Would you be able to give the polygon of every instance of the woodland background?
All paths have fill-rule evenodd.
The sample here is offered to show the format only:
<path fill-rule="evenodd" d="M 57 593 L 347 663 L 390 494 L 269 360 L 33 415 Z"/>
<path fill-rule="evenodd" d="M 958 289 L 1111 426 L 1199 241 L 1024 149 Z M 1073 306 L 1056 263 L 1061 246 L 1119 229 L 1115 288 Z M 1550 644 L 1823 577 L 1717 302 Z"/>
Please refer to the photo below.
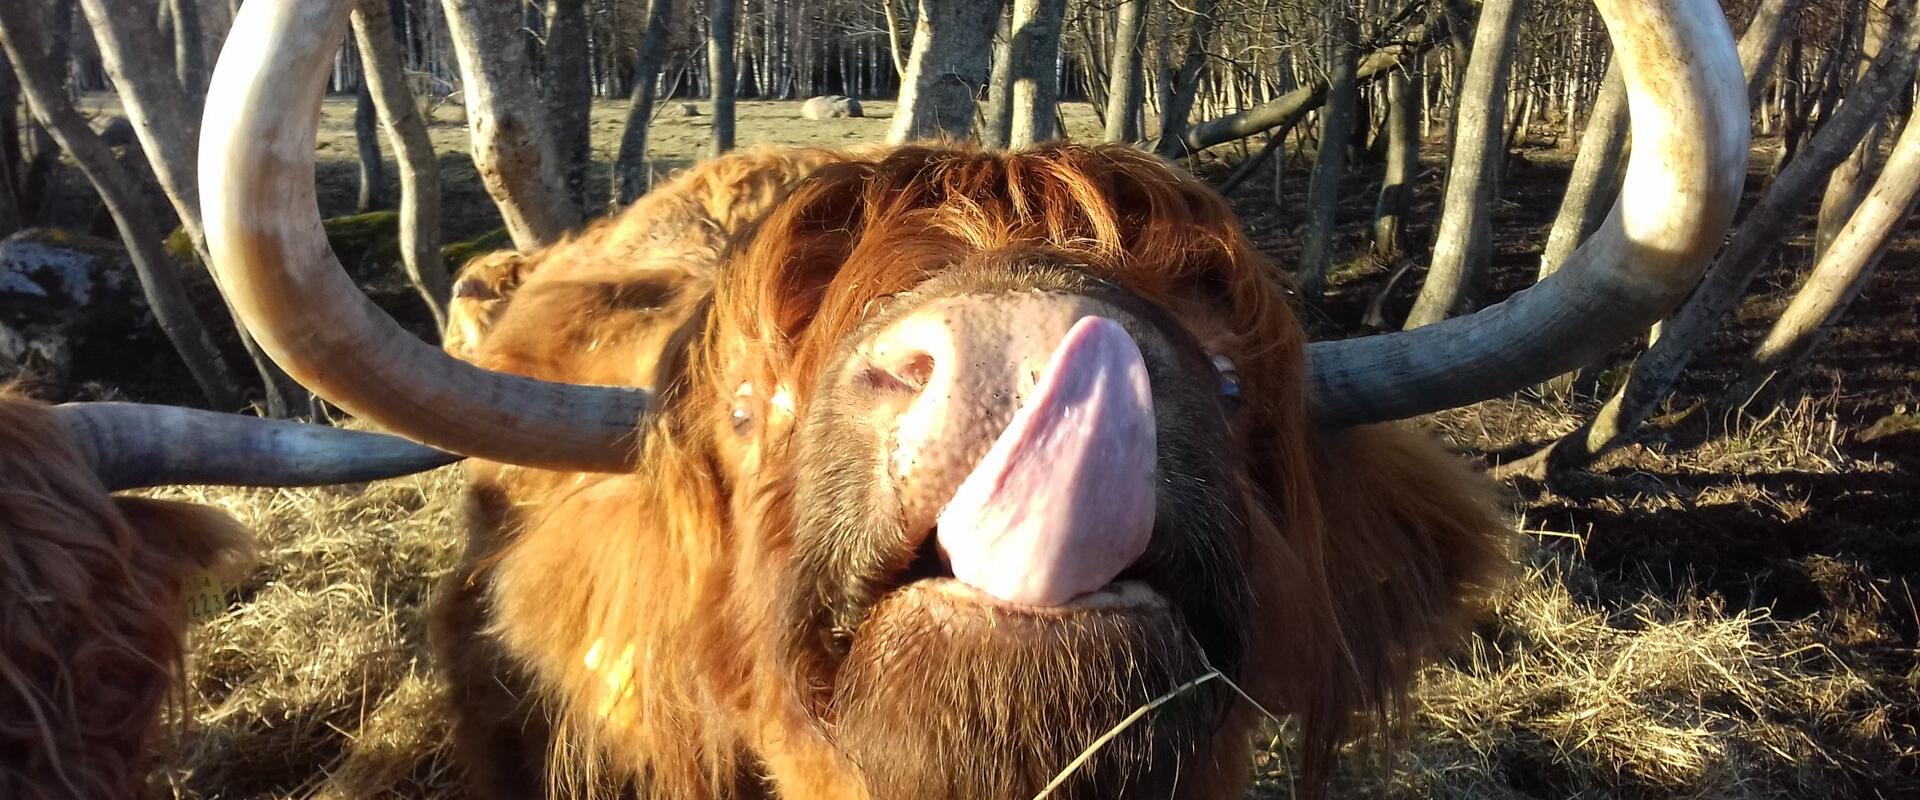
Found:
<path fill-rule="evenodd" d="M 1049 140 L 1134 142 L 1217 185 L 1298 288 L 1298 311 L 1317 337 L 1353 336 L 1430 322 L 1495 302 L 1552 272 L 1611 204 L 1630 143 L 1604 28 L 1588 3 L 1562 0 L 1012 0 L 1006 5 L 951 0 L 360 0 L 360 34 L 338 56 L 321 128 L 319 194 L 336 250 L 375 300 L 423 337 L 435 338 L 453 269 L 486 249 L 536 246 L 638 197 L 657 177 L 735 144 L 855 145 L 937 134 L 999 148 Z M 1510 483 L 1527 569 L 1467 645 L 1428 673 L 1397 731 L 1349 749 L 1340 797 L 1893 797 L 1920 794 L 1920 615 L 1909 584 L 1920 575 L 1920 303 L 1920 241 L 1906 224 L 1920 186 L 1920 132 L 1910 131 L 1920 39 L 1913 0 L 1731 0 L 1723 4 L 1748 72 L 1755 140 L 1742 216 L 1700 288 L 1657 332 L 1573 376 L 1423 421 Z M 47 399 L 131 398 L 293 416 L 330 416 L 252 353 L 203 271 L 193 166 L 208 76 L 238 0 L 7 0 L 0 20 L 0 375 Z M 229 588 L 229 608 L 195 628 L 188 697 L 162 780 L 175 797 L 441 797 L 453 792 L 444 709 L 424 639 L 421 605 L 458 550 L 459 473 L 444 472 L 376 485 L 288 491 L 172 490 L 231 510 L 261 534 L 261 563 Z M 1290 796 L 1288 730 L 1275 724 L 1256 796 Z M 566 168 L 551 175 L 501 175 L 501 151 L 547 147 Z M 865 116 L 806 120 L 800 101 L 829 93 L 860 99 Z M 531 138 L 511 143 L 473 134 L 475 120 L 519 120 Z M 524 187 L 490 194 L 484 176 Z M 960 78 L 922 92 L 921 76 Z"/>

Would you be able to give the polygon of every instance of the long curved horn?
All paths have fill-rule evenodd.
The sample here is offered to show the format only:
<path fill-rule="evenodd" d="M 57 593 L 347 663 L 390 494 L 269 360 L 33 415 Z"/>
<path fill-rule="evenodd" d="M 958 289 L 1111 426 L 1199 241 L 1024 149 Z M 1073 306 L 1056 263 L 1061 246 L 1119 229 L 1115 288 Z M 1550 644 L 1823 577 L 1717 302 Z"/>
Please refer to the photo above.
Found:
<path fill-rule="evenodd" d="M 314 160 L 321 100 L 332 59 L 345 35 L 352 0 L 260 0 L 243 5 L 236 17 L 211 81 L 200 149 L 201 192 L 209 249 L 224 292 L 270 356 L 302 384 L 348 411 L 408 438 L 465 455 L 546 468 L 598 471 L 622 471 L 636 459 L 635 431 L 651 406 L 651 395 L 643 390 L 550 383 L 488 371 L 457 360 L 405 332 L 359 291 L 344 272 L 325 237 L 315 195 Z"/>
<path fill-rule="evenodd" d="M 1739 59 L 1723 11 L 1714 0 L 1597 0 L 1625 75 L 1635 144 L 1618 201 L 1600 228 L 1550 278 L 1478 313 L 1403 332 L 1363 338 L 1315 343 L 1308 348 L 1310 404 L 1318 422 L 1333 427 L 1403 418 L 1503 395 L 1585 365 L 1662 317 L 1684 298 L 1723 241 L 1742 190 L 1749 156 L 1749 109 Z"/>
<path fill-rule="evenodd" d="M 51 408 L 109 491 L 181 484 L 252 486 L 305 486 L 372 481 L 420 472 L 457 461 L 460 457 L 387 435 L 174 407 L 124 403 L 77 403 Z"/>

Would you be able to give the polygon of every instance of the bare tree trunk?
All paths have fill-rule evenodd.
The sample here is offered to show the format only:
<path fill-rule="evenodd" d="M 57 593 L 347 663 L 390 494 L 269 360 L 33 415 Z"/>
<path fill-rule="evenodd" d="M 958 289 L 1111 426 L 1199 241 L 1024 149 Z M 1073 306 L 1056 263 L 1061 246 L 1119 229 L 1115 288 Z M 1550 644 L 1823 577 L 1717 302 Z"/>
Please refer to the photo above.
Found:
<path fill-rule="evenodd" d="M 1157 22 L 1152 49 L 1153 56 L 1149 61 L 1148 71 L 1143 79 L 1151 78 L 1152 89 L 1149 95 L 1155 115 L 1163 115 L 1173 92 L 1171 71 L 1167 67 L 1173 60 L 1171 36 L 1176 0 L 1153 0 L 1148 12 Z M 1155 149 L 1164 156 L 1168 150 L 1167 142 L 1159 142 Z M 1158 127 L 1146 134 L 1150 137 L 1158 132 Z"/>
<path fill-rule="evenodd" d="M 137 135 L 158 183 L 166 194 L 203 265 L 211 263 L 206 248 L 199 203 L 197 170 L 199 119 L 171 67 L 168 48 L 155 31 L 138 23 L 152 17 L 152 0 L 81 0 L 80 5 L 88 20 L 106 68 L 115 83 L 122 106 Z M 256 344 L 241 318 L 232 314 L 232 322 L 262 381 L 268 415 L 282 418 L 305 406 L 308 393 L 275 365 Z"/>
<path fill-rule="evenodd" d="M 613 172 L 612 204 L 616 209 L 632 203 L 647 190 L 647 148 L 649 128 L 656 96 L 656 85 L 661 66 L 667 54 L 672 0 L 649 0 L 646 28 L 633 70 L 628 110 Z"/>
<path fill-rule="evenodd" d="M 1783 172 L 1797 154 L 1806 132 L 1810 106 L 1806 99 L 1802 80 L 1804 44 L 1799 36 L 1795 36 L 1789 49 L 1783 78 L 1780 87 L 1782 98 L 1781 131 L 1782 149 L 1773 166 L 1772 172 L 1777 175 Z"/>
<path fill-rule="evenodd" d="M 1610 64 L 1583 136 L 1566 195 L 1553 226 L 1542 258 L 1540 278 L 1556 271 L 1567 255 L 1597 227 L 1616 196 L 1626 160 L 1627 114 L 1623 86 L 1616 67 Z M 1773 72 L 1780 46 L 1791 30 L 1790 23 L 1802 0 L 1762 0 L 1737 47 L 1746 77 L 1750 105 L 1760 103 Z"/>
<path fill-rule="evenodd" d="M 23 224 L 29 226 L 46 224 L 57 205 L 61 190 L 55 174 L 60 158 L 58 146 L 38 122 L 29 118 L 27 122 L 29 127 L 27 138 L 31 145 L 28 149 L 31 154 L 24 167 L 18 194 Z"/>
<path fill-rule="evenodd" d="M 737 10 L 737 0 L 709 0 L 710 24 L 708 46 L 708 63 L 712 76 L 712 98 L 711 155 L 717 157 L 733 149 L 735 142 L 735 94 L 737 73 L 734 55 L 734 26 Z"/>
<path fill-rule="evenodd" d="M 1819 347 L 1865 287 L 1892 240 L 1920 199 L 1920 125 L 1910 119 L 1895 146 L 1886 167 L 1847 223 L 1839 230 L 1788 306 L 1747 359 L 1741 380 L 1727 399 L 1744 405 L 1764 393 L 1763 402 L 1770 405 L 1786 389 L 1808 355 Z"/>
<path fill-rule="evenodd" d="M 1538 277 L 1543 279 L 1557 270 L 1573 250 L 1601 224 L 1619 190 L 1626 158 L 1628 131 L 1624 87 L 1615 65 L 1610 64 L 1587 126 L 1568 187 L 1545 248 Z M 1738 45 L 1750 105 L 1761 104 L 1773 72 L 1780 46 L 1790 32 L 1792 18 L 1803 0 L 1762 0 Z M 1599 384 L 1598 366 L 1582 370 L 1578 376 L 1563 376 L 1547 383 L 1543 389 L 1550 394 L 1587 393 Z"/>
<path fill-rule="evenodd" d="M 1513 117 L 1513 123 L 1505 140 L 1509 148 L 1516 150 L 1523 149 L 1530 139 L 1532 123 L 1535 116 L 1539 93 L 1532 80 L 1527 79 L 1520 91 L 1522 100 Z"/>
<path fill-rule="evenodd" d="M 161 0 L 154 6 L 155 18 L 154 16 L 155 28 L 162 41 L 171 45 L 177 41 L 175 34 L 175 27 L 173 21 L 173 9 L 170 0 Z M 71 71 L 71 63 L 67 67 Z"/>
<path fill-rule="evenodd" d="M 1274 165 L 1271 172 L 1274 178 L 1274 205 L 1279 207 L 1281 199 L 1279 190 L 1281 173 L 1283 172 L 1285 158 L 1284 154 L 1286 137 L 1291 129 L 1282 129 L 1269 137 L 1259 152 L 1244 162 L 1225 180 L 1220 183 L 1217 189 L 1223 195 L 1231 194 L 1236 188 L 1259 172 L 1261 167 L 1270 162 Z"/>
<path fill-rule="evenodd" d="M 976 111 L 975 93 L 986 78 L 989 45 L 1000 9 L 1000 3 L 969 0 L 920 0 L 911 53 L 887 141 L 897 144 L 915 140 L 942 137 L 958 140 L 965 139 L 971 131 Z"/>
<path fill-rule="evenodd" d="M 232 13 L 224 0 L 193 0 L 204 37 L 203 63 L 210 67 L 207 77 L 210 81 L 210 68 L 223 48 L 232 23 Z"/>
<path fill-rule="evenodd" d="M 1600 226 L 1619 193 L 1627 160 L 1626 146 L 1629 132 L 1624 82 L 1617 62 L 1610 63 L 1589 117 L 1561 205 L 1550 232 L 1539 266 L 1538 279 L 1543 280 L 1558 270 L 1579 245 Z M 1600 374 L 1594 366 L 1547 381 L 1540 389 L 1549 396 L 1589 395 L 1597 391 Z"/>
<path fill-rule="evenodd" d="M 1195 0 L 1191 5 L 1192 22 L 1188 32 L 1186 51 L 1176 71 L 1168 64 L 1162 64 L 1163 79 L 1170 92 L 1161 97 L 1159 152 L 1167 158 L 1182 158 L 1190 151 L 1184 147 L 1191 112 L 1197 93 L 1200 73 L 1206 62 L 1206 44 L 1215 24 L 1214 15 L 1216 0 Z"/>
<path fill-rule="evenodd" d="M 1134 142 L 1141 138 L 1140 120 L 1144 91 L 1141 69 L 1141 58 L 1145 30 L 1144 19 L 1147 0 L 1121 0 L 1110 67 L 1104 138 L 1110 142 Z"/>
<path fill-rule="evenodd" d="M 1104 10 L 1089 8 L 1078 16 L 1077 43 L 1069 44 L 1063 40 L 1062 68 L 1077 67 L 1080 88 L 1103 131 L 1106 123 L 1106 109 L 1111 80 L 1109 70 L 1118 48 L 1113 38 L 1115 34 Z"/>
<path fill-rule="evenodd" d="M 1473 38 L 1475 34 L 1473 4 L 1467 0 L 1444 0 L 1437 6 L 1431 6 L 1446 19 L 1446 60 L 1448 76 L 1447 93 L 1456 116 L 1464 95 L 1463 85 L 1473 49 Z"/>
<path fill-rule="evenodd" d="M 1421 81 L 1401 69 L 1388 77 L 1387 150 L 1387 165 L 1375 211 L 1373 227 L 1373 253 L 1378 258 L 1389 261 L 1398 260 L 1405 255 L 1405 236 L 1403 218 L 1410 206 L 1414 182 L 1420 173 Z"/>
<path fill-rule="evenodd" d="M 547 35 L 542 59 L 543 77 L 542 86 L 547 118 L 551 121 L 555 147 L 562 160 L 567 188 L 577 206 L 584 211 L 589 205 L 587 185 L 590 162 L 589 121 L 592 98 L 592 75 L 589 61 L 591 32 L 588 27 L 585 0 L 548 0 L 546 7 Z"/>
<path fill-rule="evenodd" d="M 1819 261 L 1842 227 L 1852 216 L 1867 191 L 1870 165 L 1882 142 L 1877 128 L 1857 147 L 1852 155 L 1835 170 L 1827 185 L 1818 214 L 1814 250 L 1815 260 Z M 1869 6 L 1861 9 L 1863 15 L 1861 44 L 1856 63 L 1849 69 L 1842 65 L 1842 69 L 1857 80 L 1884 47 L 1890 21 L 1886 10 Z"/>
<path fill-rule="evenodd" d="M 1404 327 L 1411 329 L 1437 322 L 1474 306 L 1491 251 L 1491 205 L 1497 198 L 1496 186 L 1504 149 L 1501 137 L 1505 113 L 1506 86 L 1513 57 L 1518 22 L 1523 16 L 1523 0 L 1487 0 L 1482 7 L 1469 64 L 1461 88 L 1453 151 L 1447 181 L 1446 196 L 1427 279 Z"/>
<path fill-rule="evenodd" d="M 1327 3 L 1323 12 L 1325 30 L 1324 55 L 1330 82 L 1328 101 L 1321 114 L 1322 134 L 1309 187 L 1308 216 L 1303 253 L 1294 274 L 1295 283 L 1302 298 L 1312 304 L 1323 299 L 1326 276 L 1331 264 L 1340 184 L 1346 168 L 1345 155 L 1356 122 L 1357 92 L 1352 40 L 1357 37 L 1357 26 L 1344 1 Z"/>
<path fill-rule="evenodd" d="M 154 17 L 154 0 L 83 0 L 80 4 L 88 19 L 105 65 L 115 84 L 124 110 L 148 156 L 155 176 L 182 219 L 182 225 L 199 248 L 202 237 L 198 200 L 197 159 L 199 118 L 191 112 L 189 102 L 177 78 L 172 60 L 173 48 L 159 36 L 157 30 L 140 22 Z"/>
<path fill-rule="evenodd" d="M 902 41 L 904 36 L 894 4 L 896 0 L 881 0 L 884 16 L 887 26 L 889 53 L 897 76 L 903 80 L 906 74 L 906 56 Z"/>
<path fill-rule="evenodd" d="M 1543 279 L 1559 269 L 1566 259 L 1602 222 L 1618 192 L 1626 164 L 1625 145 L 1629 134 L 1624 82 L 1617 61 L 1609 65 L 1586 126 L 1561 205 L 1550 231 L 1539 269 L 1539 277 Z"/>
<path fill-rule="evenodd" d="M 1014 149 L 1026 148 L 1058 138 L 1055 122 L 1058 99 L 1058 81 L 1062 23 L 1066 0 L 1012 0 L 1012 111 L 1008 147 Z"/>
<path fill-rule="evenodd" d="M 1013 2 L 1006 2 L 1002 8 L 993 42 L 991 71 L 987 87 L 988 94 L 979 135 L 982 147 L 991 150 L 1007 149 L 1012 136 L 1014 64 Z"/>
<path fill-rule="evenodd" d="M 1747 83 L 1749 105 L 1759 105 L 1769 81 L 1773 76 L 1780 48 L 1791 32 L 1793 19 L 1804 0 L 1762 0 L 1737 47 Z"/>
<path fill-rule="evenodd" d="M 1861 141 L 1849 158 L 1836 168 L 1828 180 L 1816 218 L 1813 257 L 1816 262 L 1823 257 L 1842 227 L 1846 224 L 1868 190 L 1872 162 L 1884 141 L 1883 124 L 1872 131 Z"/>
<path fill-rule="evenodd" d="M 236 384 L 161 247 L 161 239 L 135 185 L 67 98 L 60 75 L 65 65 L 52 63 L 43 45 L 47 40 L 33 7 L 24 3 L 0 3 L 0 42 L 26 94 L 33 114 L 86 176 L 108 206 L 131 259 L 156 322 L 176 349 L 203 395 L 218 409 L 237 409 L 243 401 Z M 173 80 L 170 70 L 162 78 Z"/>
<path fill-rule="evenodd" d="M 19 87 L 9 63 L 0 58 L 0 237 L 8 236 L 23 227 L 23 217 L 18 195 L 22 170 L 25 161 L 21 148 L 22 142 L 18 123 Z"/>
<path fill-rule="evenodd" d="M 354 127 L 357 150 L 358 194 L 356 204 L 356 213 L 364 213 L 387 207 L 385 166 L 379 144 L 378 117 L 371 89 L 364 75 L 356 88 Z"/>
<path fill-rule="evenodd" d="M 1819 48 L 1815 61 L 1816 66 L 1812 73 L 1818 76 L 1806 101 L 1810 128 L 1816 130 L 1824 125 L 1833 112 L 1845 89 L 1858 75 L 1870 59 L 1860 59 L 1860 47 L 1867 24 L 1868 3 L 1852 3 L 1844 5 L 1847 11 L 1836 45 Z"/>
<path fill-rule="evenodd" d="M 390 12 L 397 8 L 404 12 L 403 0 L 358 0 L 353 18 L 354 35 L 365 65 L 363 83 L 371 93 L 395 155 L 402 190 L 399 217 L 400 251 L 408 274 L 436 320 L 436 330 L 444 329 L 451 290 L 449 276 L 440 254 L 442 189 L 437 156 L 404 71 L 404 58 Z"/>
<path fill-rule="evenodd" d="M 57 203 L 60 187 L 55 175 L 60 158 L 59 148 L 49 133 L 29 115 L 27 121 L 27 160 L 18 179 L 18 196 L 23 225 L 30 227 L 46 223 Z M 50 63 L 61 66 L 70 63 L 74 0 L 52 0 L 45 12 L 43 31 L 49 35 L 46 48 Z M 62 91 L 66 89 L 66 76 L 64 72 L 60 75 Z"/>
<path fill-rule="evenodd" d="M 523 37 L 518 5 L 491 0 L 442 0 L 451 40 L 461 68 L 474 164 L 518 248 L 528 251 L 552 243 L 582 223 L 583 213 L 567 190 L 563 162 L 542 113 Z"/>
<path fill-rule="evenodd" d="M 1587 424 L 1507 469 L 1541 476 L 1582 468 L 1632 435 L 1665 397 L 1706 340 L 1737 305 L 1753 277 L 1768 263 L 1766 255 L 1796 228 L 1792 222 L 1835 167 L 1846 158 L 1869 130 L 1884 117 L 1895 95 L 1907 89 L 1914 77 L 1916 52 L 1920 50 L 1920 24 L 1909 24 L 1910 2 L 1899 13 L 1894 43 L 1849 91 L 1833 118 L 1782 171 L 1759 203 L 1748 214 L 1689 299 L 1662 324 L 1659 337 L 1634 364 L 1625 383 Z"/>
<path fill-rule="evenodd" d="M 1325 103 L 1327 88 L 1325 84 L 1314 82 L 1259 105 L 1192 126 L 1181 141 L 1162 140 L 1157 148 L 1162 157 L 1175 158 L 1220 144 L 1252 136 L 1278 127 L 1295 125 L 1303 116 Z M 1416 57 L 1439 41 L 1446 30 L 1443 25 L 1424 24 L 1407 30 L 1392 42 L 1374 50 L 1360 59 L 1356 72 L 1357 83 L 1365 84 L 1398 68 L 1402 60 Z"/>
<path fill-rule="evenodd" d="M 27 118 L 27 160 L 19 178 L 19 215 L 24 226 L 47 223 L 60 199 L 60 180 L 56 180 L 56 167 L 60 167 L 60 144 L 29 114 Z M 46 9 L 46 24 L 42 29 L 48 38 L 46 49 L 50 63 L 65 65 L 73 53 L 73 0 L 52 0 Z M 60 71 L 60 90 L 67 88 L 67 73 Z"/>
<path fill-rule="evenodd" d="M 197 117 L 201 112 L 209 79 L 203 31 L 197 0 L 167 0 L 173 22 L 174 55 L 178 78 L 191 104 L 189 113 Z"/>

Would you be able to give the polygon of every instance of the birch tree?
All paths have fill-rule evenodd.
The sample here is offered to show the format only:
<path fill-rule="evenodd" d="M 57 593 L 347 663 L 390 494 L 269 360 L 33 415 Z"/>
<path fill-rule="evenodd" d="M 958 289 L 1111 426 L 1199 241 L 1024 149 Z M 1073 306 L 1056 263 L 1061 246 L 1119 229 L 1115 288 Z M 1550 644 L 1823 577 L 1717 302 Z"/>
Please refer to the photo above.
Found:
<path fill-rule="evenodd" d="M 379 142 L 379 121 L 371 88 L 363 75 L 355 88 L 355 104 L 354 125 L 356 148 L 358 194 L 355 207 L 357 213 L 365 213 L 388 206 L 385 195 L 386 175 Z"/>
<path fill-rule="evenodd" d="M 1792 221 L 1829 176 L 1885 114 L 1895 96 L 1911 84 L 1920 52 L 1920 25 L 1911 24 L 1912 0 L 1898 8 L 1892 43 L 1845 96 L 1833 117 L 1780 173 L 1757 205 L 1751 209 L 1688 300 L 1663 323 L 1658 339 L 1634 363 L 1626 379 L 1591 420 L 1540 451 L 1503 470 L 1540 477 L 1581 468 L 1625 441 L 1648 419 L 1707 340 L 1737 305 L 1750 283 L 1767 262 L 1766 255 L 1793 231 Z"/>
<path fill-rule="evenodd" d="M 1158 148 L 1161 155 L 1172 158 L 1295 124 L 1326 102 L 1328 86 L 1325 82 L 1313 81 L 1272 99 L 1189 127 L 1179 141 L 1162 140 Z M 1387 26 L 1364 55 L 1359 58 L 1355 72 L 1356 84 L 1365 85 L 1398 69 L 1403 60 L 1414 58 L 1445 38 L 1447 25 L 1442 18 L 1405 27 Z"/>
<path fill-rule="evenodd" d="M 1881 141 L 1878 126 L 1834 172 L 1825 190 L 1817 217 L 1814 252 L 1816 260 L 1823 256 L 1843 225 L 1847 224 L 1868 188 L 1870 164 L 1880 149 Z M 1868 5 L 1861 10 L 1862 17 L 1860 47 L 1853 63 L 1840 65 L 1837 69 L 1853 74 L 1856 81 L 1884 47 L 1890 21 L 1885 9 Z"/>
<path fill-rule="evenodd" d="M 1109 74 L 1108 96 L 1105 113 L 1104 138 L 1110 142 L 1134 142 L 1141 138 L 1144 89 L 1141 71 L 1141 58 L 1145 29 L 1144 20 L 1147 0 L 1120 0 Z"/>
<path fill-rule="evenodd" d="M 1348 143 L 1354 133 L 1357 102 L 1353 41 L 1357 36 L 1357 25 L 1344 0 L 1330 0 L 1324 8 L 1324 57 L 1329 76 L 1328 101 L 1321 114 L 1322 129 L 1319 148 L 1309 186 L 1307 228 L 1301 261 L 1294 274 L 1296 288 L 1307 302 L 1317 302 L 1323 297 L 1326 276 L 1331 264 L 1340 185 L 1346 168 L 1345 157 Z"/>
<path fill-rule="evenodd" d="M 672 0 L 649 0 L 644 34 L 634 62 L 628 108 L 613 170 L 611 203 L 617 209 L 636 201 L 648 186 L 646 167 L 649 128 L 656 99 L 656 86 L 661 66 L 667 54 Z"/>
<path fill-rule="evenodd" d="M 999 3 L 970 0 L 918 0 L 918 11 L 911 51 L 888 137 L 890 144 L 941 137 L 957 140 L 966 138 L 972 129 L 976 112 L 975 94 L 986 78 L 988 45 L 1000 10 Z"/>
<path fill-rule="evenodd" d="M 1508 78 L 1514 56 L 1516 33 L 1524 9 L 1522 0 L 1487 0 L 1482 6 L 1468 66 L 1462 84 L 1445 196 L 1428 276 L 1404 327 L 1410 329 L 1438 322 L 1470 308 L 1475 302 L 1491 251 L 1491 206 L 1497 199 L 1496 187 L 1504 153 L 1503 128 L 1505 117 Z"/>
<path fill-rule="evenodd" d="M 1855 299 L 1860 295 L 1895 237 L 1912 214 L 1920 194 L 1920 125 L 1910 119 L 1894 146 L 1886 166 L 1846 223 L 1837 231 L 1787 307 L 1743 363 L 1742 376 L 1727 399 L 1753 410 L 1750 404 L 1757 400 L 1764 406 L 1773 404 L 1789 385 L 1809 354 L 1818 349 Z"/>
<path fill-rule="evenodd" d="M 735 146 L 735 105 L 736 73 L 734 45 L 734 25 L 737 8 L 737 0 L 709 0 L 710 29 L 707 52 L 712 84 L 711 98 L 712 102 L 711 156 L 717 157 L 730 151 Z"/>
<path fill-rule="evenodd" d="M 1625 89 L 1617 64 L 1610 64 L 1581 137 L 1580 145 L 1559 210 L 1552 225 L 1539 267 L 1539 277 L 1544 278 L 1554 273 L 1583 240 L 1600 225 L 1617 194 L 1625 167 L 1625 147 L 1628 134 Z"/>
<path fill-rule="evenodd" d="M 592 77 L 588 58 L 590 50 L 586 0 L 548 0 L 545 7 L 546 37 L 542 55 L 542 88 L 547 117 L 552 126 L 555 149 L 562 162 L 567 191 L 575 205 L 584 211 L 588 206 L 587 183 L 590 160 L 589 123 L 592 99 Z"/>
<path fill-rule="evenodd" d="M 1419 79 L 1402 68 L 1387 78 L 1387 163 L 1375 209 L 1373 227 L 1373 253 L 1375 257 L 1387 261 L 1399 260 L 1406 254 L 1404 218 L 1410 207 L 1414 183 L 1420 172 L 1421 96 L 1424 90 Z"/>
<path fill-rule="evenodd" d="M 999 150 L 1007 148 L 1011 139 L 1013 121 L 1014 43 L 1012 2 L 1004 2 L 992 43 L 991 66 L 987 87 L 987 96 L 980 122 L 982 127 L 977 133 L 982 147 L 991 150 Z"/>
<path fill-rule="evenodd" d="M 395 156 L 400 180 L 399 233 L 400 249 L 405 271 L 435 318 L 436 330 L 444 329 L 451 291 L 450 279 L 440 253 L 442 192 L 438 158 L 404 72 L 403 56 L 392 20 L 392 7 L 400 5 L 400 0 L 357 0 L 353 18 L 354 39 L 365 63 L 363 82 L 372 98 Z"/>
<path fill-rule="evenodd" d="M 44 47 L 48 40 L 32 5 L 24 3 L 0 3 L 0 43 L 26 96 L 32 114 L 80 169 L 106 204 L 131 259 L 144 294 L 157 323 L 183 361 L 189 373 L 207 401 L 219 409 L 238 409 L 242 401 L 237 385 L 186 292 L 178 274 L 161 247 L 161 236 L 136 186 L 107 147 L 70 103 L 60 77 L 65 65 L 53 63 Z M 171 81 L 171 71 L 162 77 Z"/>
<path fill-rule="evenodd" d="M 154 29 L 138 24 L 141 19 L 150 19 L 155 6 L 150 0 L 81 0 L 79 5 L 87 19 L 108 74 L 112 77 L 122 106 L 142 146 L 157 182 L 173 207 L 202 264 L 208 263 L 198 192 L 198 117 L 170 62 L 172 51 Z M 266 408 L 270 416 L 283 417 L 306 405 L 308 394 L 271 362 L 255 343 L 237 315 L 232 321 L 261 378 Z"/>
<path fill-rule="evenodd" d="M 1057 138 L 1056 119 L 1061 31 L 1066 0 L 1011 0 L 1012 66 L 1011 119 L 1008 147 L 1014 149 L 1026 148 Z"/>
<path fill-rule="evenodd" d="M 197 0 L 166 0 L 173 25 L 174 58 L 178 78 L 189 99 L 190 113 L 198 115 L 204 103 L 209 74 L 204 45 L 202 18 Z"/>
<path fill-rule="evenodd" d="M 526 251 L 552 243 L 583 222 L 583 211 L 567 190 L 564 162 L 543 116 L 526 47 L 518 46 L 523 35 L 518 5 L 489 0 L 442 0 L 451 42 L 460 65 L 474 165 L 517 247 Z"/>
<path fill-rule="evenodd" d="M 23 163 L 20 132 L 15 111 L 19 104 L 19 88 L 10 65 L 0 58 L 0 110 L 5 110 L 0 115 L 0 237 L 8 236 L 23 227 L 24 218 L 17 194 L 20 186 L 19 176 Z"/>
<path fill-rule="evenodd" d="M 1164 157 L 1179 158 L 1190 152 L 1185 146 L 1189 120 L 1196 93 L 1201 69 L 1205 66 L 1207 56 L 1206 45 L 1215 23 L 1214 15 L 1216 0 L 1194 0 L 1189 7 L 1191 20 L 1187 33 L 1185 51 L 1177 67 L 1169 63 L 1163 64 L 1160 82 L 1166 88 L 1161 94 L 1161 109 L 1159 139 L 1161 143 L 1159 150 Z M 1177 5 L 1168 0 L 1169 9 Z"/>

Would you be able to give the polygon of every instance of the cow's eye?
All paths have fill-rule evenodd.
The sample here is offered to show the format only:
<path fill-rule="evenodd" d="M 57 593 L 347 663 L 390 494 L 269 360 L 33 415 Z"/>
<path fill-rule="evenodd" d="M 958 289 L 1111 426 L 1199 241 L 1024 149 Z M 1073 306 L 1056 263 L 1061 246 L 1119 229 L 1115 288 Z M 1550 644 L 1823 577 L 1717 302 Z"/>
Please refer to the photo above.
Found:
<path fill-rule="evenodd" d="M 730 424 L 735 433 L 744 436 L 752 429 L 754 419 L 751 404 L 753 392 L 752 383 L 745 383 L 740 386 L 735 395 L 730 414 Z"/>
<path fill-rule="evenodd" d="M 1214 356 L 1212 360 L 1218 379 L 1218 388 L 1220 396 L 1230 409 L 1237 406 L 1241 399 L 1241 377 L 1231 359 L 1224 356 Z"/>

